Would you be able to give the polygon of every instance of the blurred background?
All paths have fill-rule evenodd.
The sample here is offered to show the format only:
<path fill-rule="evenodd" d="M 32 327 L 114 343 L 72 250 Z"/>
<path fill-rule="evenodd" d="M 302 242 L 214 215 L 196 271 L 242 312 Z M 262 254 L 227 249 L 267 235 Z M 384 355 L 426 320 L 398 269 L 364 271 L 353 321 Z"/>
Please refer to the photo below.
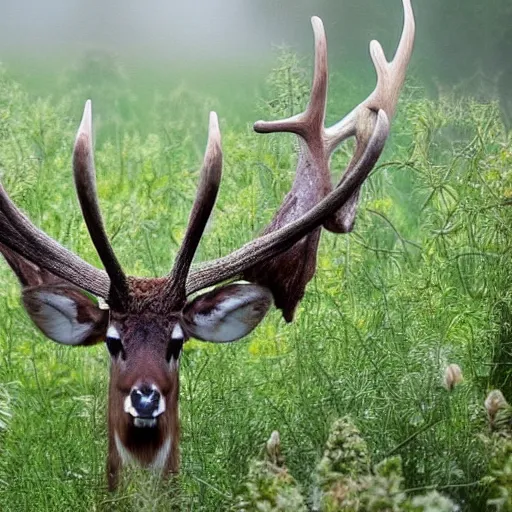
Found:
<path fill-rule="evenodd" d="M 244 121 L 254 120 L 254 93 L 258 94 L 275 61 L 275 47 L 285 45 L 300 55 L 311 57 L 312 37 L 309 17 L 316 14 L 323 18 L 328 36 L 331 72 L 343 73 L 362 88 L 361 99 L 373 86 L 373 70 L 367 55 L 368 42 L 373 38 L 379 39 L 387 51 L 394 47 L 399 34 L 402 8 L 398 0 L 292 0 L 280 1 L 218 0 L 200 2 L 113 0 L 101 3 L 60 0 L 1 0 L 0 5 L 0 59 L 15 78 L 37 95 L 59 94 L 78 83 L 93 90 L 116 76 L 119 82 L 116 87 L 130 89 L 133 101 L 142 114 L 155 94 L 163 94 L 179 85 L 216 96 L 228 113 Z M 449 87 L 482 99 L 499 99 L 504 121 L 510 127 L 512 107 L 512 2 L 508 0 L 432 0 L 413 3 L 417 19 L 417 38 L 411 73 L 421 81 L 430 97 L 436 97 Z"/>

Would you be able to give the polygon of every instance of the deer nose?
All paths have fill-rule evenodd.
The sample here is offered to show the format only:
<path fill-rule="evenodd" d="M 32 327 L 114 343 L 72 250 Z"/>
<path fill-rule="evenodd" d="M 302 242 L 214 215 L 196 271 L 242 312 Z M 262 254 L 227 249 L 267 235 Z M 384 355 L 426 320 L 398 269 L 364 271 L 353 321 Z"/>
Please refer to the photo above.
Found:
<path fill-rule="evenodd" d="M 130 412 L 133 416 L 141 418 L 155 418 L 163 412 L 163 402 L 162 397 L 158 389 L 155 386 L 143 385 L 141 386 L 132 388 L 129 397 L 131 403 Z"/>

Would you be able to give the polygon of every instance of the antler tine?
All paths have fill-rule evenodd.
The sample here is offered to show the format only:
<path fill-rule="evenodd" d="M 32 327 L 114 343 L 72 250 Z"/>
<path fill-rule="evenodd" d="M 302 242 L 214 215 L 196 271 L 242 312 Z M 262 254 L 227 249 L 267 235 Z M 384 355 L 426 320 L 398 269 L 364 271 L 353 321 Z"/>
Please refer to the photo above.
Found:
<path fill-rule="evenodd" d="M 415 33 L 415 22 L 410 0 L 402 0 L 404 12 L 404 20 L 401 38 L 394 57 L 390 63 L 386 59 L 382 47 L 378 41 L 373 40 L 370 44 L 370 53 L 377 75 L 377 84 L 373 92 L 359 105 L 343 119 L 325 130 L 326 151 L 331 154 L 341 142 L 363 128 L 362 124 L 359 120 L 360 112 L 366 108 L 375 112 L 381 109 L 385 111 L 390 121 L 393 117 L 401 88 L 404 82 L 406 69 L 412 53 Z"/>
<path fill-rule="evenodd" d="M 91 100 L 88 100 L 85 105 L 83 117 L 77 133 L 73 154 L 73 169 L 76 189 L 80 205 L 90 236 L 110 279 L 110 291 L 108 297 L 109 303 L 122 304 L 128 294 L 128 286 L 126 277 L 117 259 L 109 242 L 104 226 L 98 204 L 92 142 L 92 123 Z"/>
<path fill-rule="evenodd" d="M 187 295 L 204 288 L 228 279 L 238 276 L 244 271 L 285 251 L 308 233 L 321 225 L 325 219 L 331 215 L 343 205 L 360 185 L 379 157 L 385 144 L 389 131 L 389 123 L 385 111 L 379 110 L 373 132 L 359 160 L 346 172 L 344 182 L 304 215 L 298 219 L 243 246 L 229 255 L 210 262 L 190 273 L 187 282 Z"/>
<path fill-rule="evenodd" d="M 66 249 L 32 224 L 28 218 L 18 209 L 10 199 L 2 185 L 0 183 L 0 242 L 33 263 L 85 290 L 104 298 L 108 297 L 109 279 L 106 273 L 92 266 L 70 251 Z"/>
<path fill-rule="evenodd" d="M 327 44 L 322 22 L 317 16 L 311 19 L 315 41 L 315 61 L 313 78 L 308 106 L 304 112 L 291 120 L 272 122 L 259 122 L 255 124 L 256 131 L 293 131 L 299 138 L 300 148 L 293 185 L 267 227 L 263 231 L 263 235 L 275 231 L 306 213 L 332 190 L 331 180 L 327 160 L 324 156 L 323 145 L 323 136 L 327 88 Z M 243 273 L 242 278 L 266 287 L 271 291 L 276 308 L 281 309 L 286 321 L 291 321 L 298 303 L 304 295 L 305 287 L 314 274 L 316 263 L 316 255 L 321 233 L 321 229 L 315 229 L 291 248 L 267 262 L 254 266 Z"/>
<path fill-rule="evenodd" d="M 405 79 L 406 69 L 412 53 L 415 28 L 414 17 L 410 0 L 402 0 L 404 11 L 404 21 L 402 35 L 393 60 L 388 64 L 380 43 L 374 40 L 370 42 L 370 53 L 377 75 L 377 84 L 374 90 L 368 97 L 343 119 L 329 128 L 324 130 L 324 141 L 327 159 L 342 141 L 351 136 L 356 135 L 356 148 L 348 168 L 357 161 L 372 131 L 376 112 L 380 109 L 384 110 L 391 121 L 394 114 L 401 88 Z M 325 221 L 324 227 L 330 231 L 338 233 L 348 232 L 352 230 L 355 220 L 360 191 L 358 187 L 353 195 L 341 208 Z M 340 183 L 346 178 L 343 174 Z"/>
<path fill-rule="evenodd" d="M 196 197 L 191 211 L 185 236 L 178 253 L 173 268 L 168 277 L 166 288 L 169 295 L 168 300 L 170 304 L 176 301 L 184 301 L 186 297 L 186 282 L 192 261 L 216 200 L 222 173 L 222 159 L 221 138 L 217 115 L 215 112 L 210 112 L 208 138 Z"/>
<path fill-rule="evenodd" d="M 414 17 L 410 0 L 403 0 L 404 14 L 404 23 L 401 38 L 393 59 L 390 63 L 387 62 L 382 47 L 378 41 L 372 41 L 370 44 L 370 50 L 371 56 L 378 74 L 378 82 L 374 92 L 368 99 L 367 108 L 380 108 L 386 111 L 387 115 L 391 119 L 394 114 L 401 88 L 405 80 L 406 70 L 409 61 L 412 54 L 415 29 Z"/>
<path fill-rule="evenodd" d="M 259 133 L 286 132 L 297 134 L 309 142 L 315 136 L 320 137 L 322 133 L 324 124 L 326 103 L 328 77 L 327 48 L 326 38 L 323 24 L 320 18 L 313 16 L 311 20 L 314 33 L 315 45 L 315 63 L 313 79 L 308 106 L 304 112 L 286 119 L 273 121 L 257 121 L 254 125 L 254 130 Z"/>

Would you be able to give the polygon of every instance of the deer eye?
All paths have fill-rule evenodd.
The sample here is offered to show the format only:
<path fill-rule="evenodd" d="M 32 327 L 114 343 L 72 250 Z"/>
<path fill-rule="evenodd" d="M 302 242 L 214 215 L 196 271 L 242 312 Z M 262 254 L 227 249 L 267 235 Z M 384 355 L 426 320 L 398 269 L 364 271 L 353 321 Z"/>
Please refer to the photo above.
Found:
<path fill-rule="evenodd" d="M 171 359 L 178 360 L 183 346 L 184 341 L 183 337 L 182 339 L 171 339 L 168 345 L 166 354 L 166 358 L 168 362 L 171 362 Z"/>
<path fill-rule="evenodd" d="M 178 360 L 183 346 L 185 336 L 183 330 L 179 324 L 176 324 L 172 332 L 170 340 L 167 349 L 166 358 L 169 363 L 173 358 L 176 362 Z"/>
<path fill-rule="evenodd" d="M 110 354 L 114 358 L 118 357 L 121 354 L 124 359 L 124 350 L 118 331 L 114 327 L 110 326 L 107 331 L 106 338 L 106 344 Z"/>

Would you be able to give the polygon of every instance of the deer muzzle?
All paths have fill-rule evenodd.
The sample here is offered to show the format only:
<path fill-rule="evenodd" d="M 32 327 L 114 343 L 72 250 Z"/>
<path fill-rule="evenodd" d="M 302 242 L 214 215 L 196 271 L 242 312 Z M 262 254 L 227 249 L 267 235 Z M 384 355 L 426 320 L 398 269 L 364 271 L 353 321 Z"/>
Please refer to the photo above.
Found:
<path fill-rule="evenodd" d="M 129 394 L 126 398 L 124 404 L 124 411 L 132 416 L 135 427 L 155 427 L 157 424 L 157 419 L 165 410 L 165 401 L 160 391 L 156 385 L 143 384 L 138 386 L 133 386 Z"/>

